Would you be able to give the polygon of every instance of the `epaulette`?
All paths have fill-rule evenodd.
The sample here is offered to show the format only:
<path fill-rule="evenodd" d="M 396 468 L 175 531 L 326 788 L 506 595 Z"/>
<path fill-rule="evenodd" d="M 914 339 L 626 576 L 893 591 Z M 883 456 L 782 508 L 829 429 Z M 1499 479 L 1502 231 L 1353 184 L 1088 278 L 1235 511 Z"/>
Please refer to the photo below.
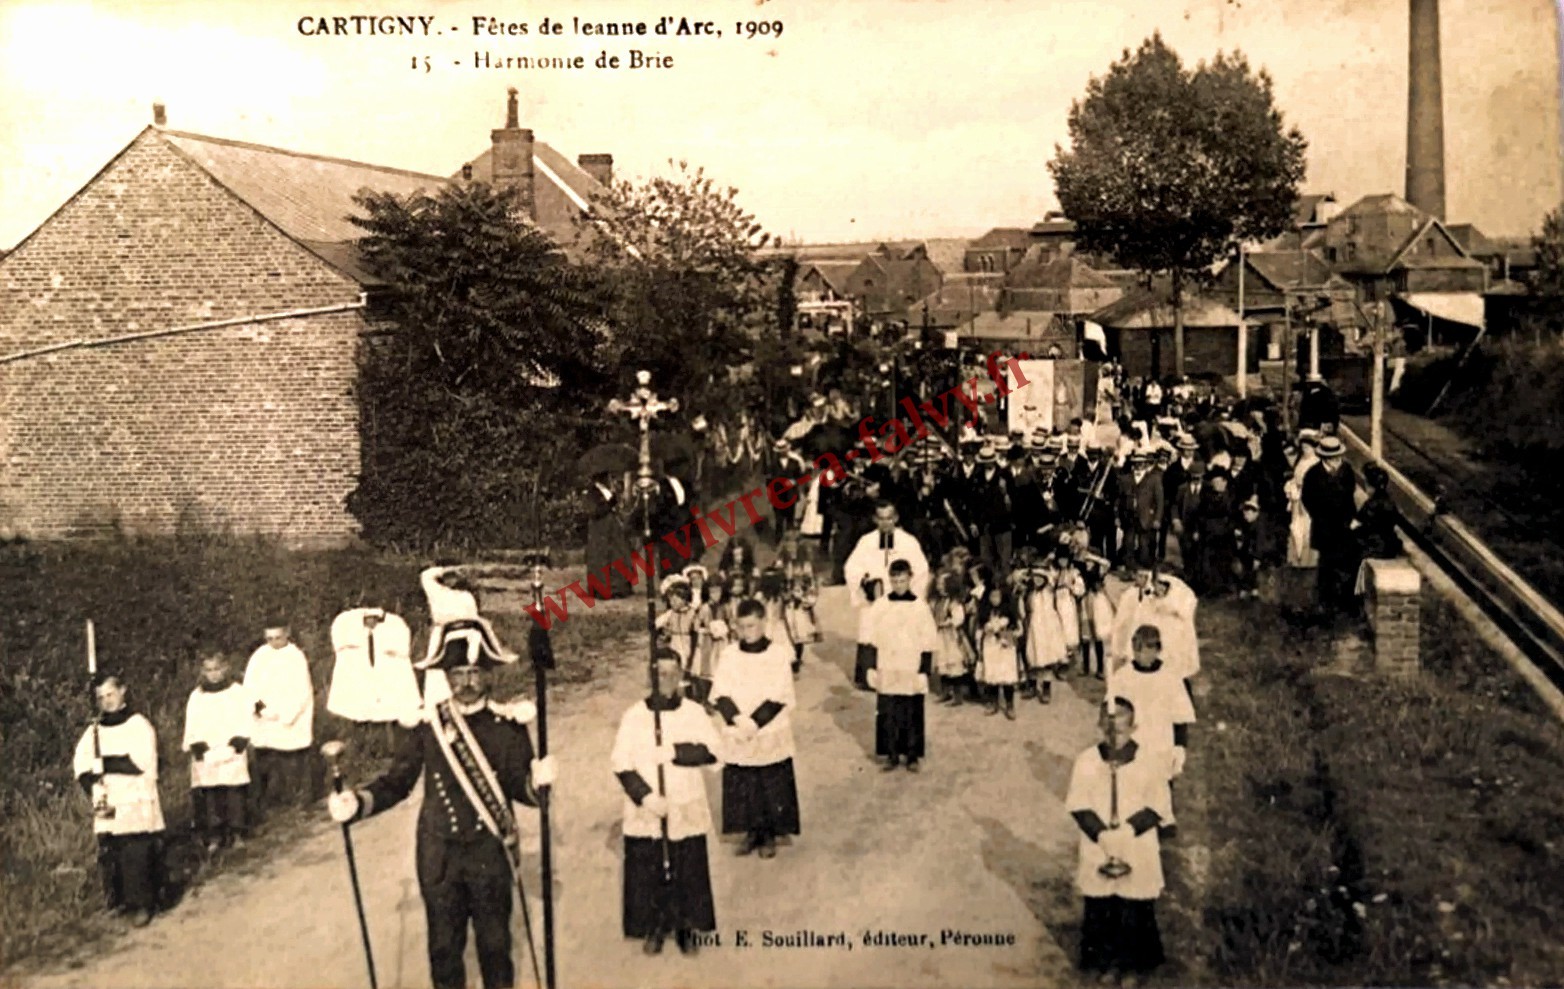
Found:
<path fill-rule="evenodd" d="M 506 703 L 495 702 L 491 700 L 488 705 L 490 710 L 498 717 L 520 724 L 527 724 L 533 721 L 537 715 L 537 708 L 532 702 L 521 699 Z"/>

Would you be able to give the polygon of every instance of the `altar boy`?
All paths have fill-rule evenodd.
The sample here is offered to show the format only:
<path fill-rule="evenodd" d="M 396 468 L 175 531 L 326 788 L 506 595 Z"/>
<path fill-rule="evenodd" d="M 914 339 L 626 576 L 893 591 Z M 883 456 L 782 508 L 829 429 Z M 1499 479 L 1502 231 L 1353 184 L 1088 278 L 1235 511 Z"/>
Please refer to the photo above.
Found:
<path fill-rule="evenodd" d="M 912 591 L 913 569 L 909 560 L 896 559 L 889 565 L 890 593 L 870 606 L 866 642 L 870 650 L 868 680 L 877 692 L 876 721 L 876 755 L 888 757 L 884 772 L 896 769 L 904 757 L 909 772 L 917 772 L 925 751 L 925 696 L 928 690 L 933 654 L 938 645 L 939 632 L 928 604 Z"/>

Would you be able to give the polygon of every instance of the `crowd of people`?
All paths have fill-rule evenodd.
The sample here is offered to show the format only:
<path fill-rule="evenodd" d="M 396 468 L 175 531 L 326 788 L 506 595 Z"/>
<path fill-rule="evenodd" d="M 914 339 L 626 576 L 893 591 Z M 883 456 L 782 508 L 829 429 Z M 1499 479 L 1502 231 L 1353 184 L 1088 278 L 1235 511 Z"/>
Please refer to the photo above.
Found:
<path fill-rule="evenodd" d="M 1131 382 L 1107 376 L 1099 389 L 1099 414 L 1026 435 L 981 432 L 972 421 L 949 441 L 936 435 L 886 456 L 864 446 L 849 458 L 854 410 L 841 395 L 817 396 L 804 418 L 771 440 L 744 418 L 740 462 L 719 448 L 717 469 L 795 478 L 803 497 L 770 519 L 764 555 L 748 537 L 730 538 L 711 567 L 696 562 L 660 582 L 651 690 L 623 713 L 608 762 L 623 794 L 623 932 L 657 954 L 670 936 L 689 954 L 716 925 L 706 840 L 716 827 L 700 777 L 708 769 L 722 773 L 721 833 L 737 837 L 736 853 L 774 859 L 781 839 L 802 834 L 794 758 L 795 683 L 822 637 L 816 609 L 822 585 L 843 584 L 858 619 L 852 681 L 875 698 L 874 754 L 884 772 L 923 772 L 929 761 L 926 699 L 1016 721 L 1018 702 L 1052 703 L 1058 680 L 1103 680 L 1102 740 L 1075 759 L 1066 804 L 1080 832 L 1078 885 L 1084 899 L 1082 967 L 1134 978 L 1164 959 L 1153 906 L 1163 889 L 1159 842 L 1174 831 L 1173 782 L 1184 772 L 1200 658 L 1194 618 L 1199 599 L 1259 596 L 1276 567 L 1317 567 L 1316 606 L 1329 615 L 1351 611 L 1360 560 L 1401 551 L 1383 469 L 1368 467 L 1364 501 L 1329 415 L 1290 435 L 1277 408 L 1228 402 L 1186 383 Z M 346 824 L 383 812 L 424 782 L 417 865 L 428 917 L 430 968 L 436 986 L 463 985 L 462 950 L 471 924 L 486 987 L 513 984 L 509 923 L 516 829 L 510 803 L 534 805 L 556 776 L 551 759 L 534 759 L 527 708 L 490 700 L 490 670 L 517 658 L 502 647 L 458 570 L 435 566 L 422 575 L 432 620 L 428 652 L 413 664 L 406 623 L 374 608 L 345 613 L 332 628 L 339 674 L 363 682 L 333 693 L 330 710 L 350 722 L 411 725 L 388 772 L 329 797 L 331 817 Z M 269 624 L 240 681 L 223 655 L 202 656 L 184 732 L 197 829 L 212 850 L 242 840 L 260 812 L 315 796 L 309 765 L 315 706 L 308 661 L 281 620 Z M 123 678 L 107 673 L 96 682 L 100 716 L 76 747 L 75 772 L 91 799 L 109 902 L 145 924 L 155 911 L 161 817 L 155 732 L 131 707 Z M 622 551 L 632 506 L 607 473 L 593 476 L 588 558 Z M 686 525 L 695 502 L 695 480 L 664 469 L 646 513 L 659 533 Z M 843 477 L 807 477 L 821 447 L 842 456 Z"/>

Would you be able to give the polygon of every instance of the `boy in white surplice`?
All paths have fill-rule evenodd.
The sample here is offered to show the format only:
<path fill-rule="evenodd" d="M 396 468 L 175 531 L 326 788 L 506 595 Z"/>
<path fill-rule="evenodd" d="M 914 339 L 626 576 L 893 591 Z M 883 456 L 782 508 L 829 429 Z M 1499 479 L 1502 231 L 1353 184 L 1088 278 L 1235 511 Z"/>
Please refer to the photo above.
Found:
<path fill-rule="evenodd" d="M 925 753 L 925 696 L 928 690 L 933 655 L 939 645 L 939 632 L 928 604 L 912 591 L 913 571 L 909 561 L 897 558 L 889 567 L 891 594 L 874 602 L 869 611 L 866 643 L 872 651 L 868 680 L 877 692 L 876 719 L 876 755 L 888 757 L 884 771 L 894 770 L 904 757 L 909 771 L 916 772 Z"/>
<path fill-rule="evenodd" d="M 611 758 L 612 769 L 626 794 L 623 809 L 624 860 L 623 879 L 623 931 L 626 937 L 645 938 L 644 950 L 650 955 L 660 952 L 667 934 L 674 933 L 680 950 L 688 955 L 699 950 L 695 933 L 715 931 L 714 907 L 709 870 L 707 836 L 713 828 L 701 769 L 717 768 L 720 743 L 711 721 L 701 705 L 681 698 L 682 662 L 678 654 L 667 648 L 659 650 L 655 663 L 656 685 L 650 696 L 635 703 L 622 715 Z M 664 876 L 662 846 L 664 821 L 667 828 L 668 872 Z M 661 741 L 658 745 L 655 718 L 660 718 Z"/>

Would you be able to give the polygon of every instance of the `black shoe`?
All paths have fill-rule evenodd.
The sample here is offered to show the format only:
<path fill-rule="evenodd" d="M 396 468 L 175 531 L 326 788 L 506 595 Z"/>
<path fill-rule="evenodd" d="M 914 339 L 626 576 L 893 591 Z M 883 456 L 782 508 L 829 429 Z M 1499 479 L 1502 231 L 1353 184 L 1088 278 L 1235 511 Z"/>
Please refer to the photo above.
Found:
<path fill-rule="evenodd" d="M 752 833 L 745 837 L 736 852 L 737 856 L 747 856 L 762 846 L 762 840 L 756 835 Z"/>
<path fill-rule="evenodd" d="M 899 764 L 899 759 L 896 757 L 891 757 L 884 766 L 881 767 L 882 772 L 891 772 L 898 768 Z"/>
<path fill-rule="evenodd" d="M 647 937 L 643 945 L 643 952 L 648 955 L 656 955 L 662 952 L 665 940 L 665 935 L 661 933 L 657 933 Z"/>
<path fill-rule="evenodd" d="M 154 916 L 153 911 L 144 909 L 132 913 L 131 918 L 131 922 L 134 927 L 144 927 L 150 924 Z"/>
<path fill-rule="evenodd" d="M 1004 709 L 1004 715 L 1007 719 L 1012 721 L 1016 720 L 1015 710 L 1013 704 L 1007 704 Z"/>
<path fill-rule="evenodd" d="M 918 759 L 909 759 L 906 767 L 909 772 L 917 773 L 922 770 Z"/>
<path fill-rule="evenodd" d="M 684 930 L 677 933 L 676 942 L 679 949 L 684 955 L 696 955 L 699 950 L 699 942 L 693 931 Z"/>
<path fill-rule="evenodd" d="M 775 839 L 768 839 L 759 847 L 759 857 L 763 859 L 771 859 L 775 858 L 777 853 Z"/>

